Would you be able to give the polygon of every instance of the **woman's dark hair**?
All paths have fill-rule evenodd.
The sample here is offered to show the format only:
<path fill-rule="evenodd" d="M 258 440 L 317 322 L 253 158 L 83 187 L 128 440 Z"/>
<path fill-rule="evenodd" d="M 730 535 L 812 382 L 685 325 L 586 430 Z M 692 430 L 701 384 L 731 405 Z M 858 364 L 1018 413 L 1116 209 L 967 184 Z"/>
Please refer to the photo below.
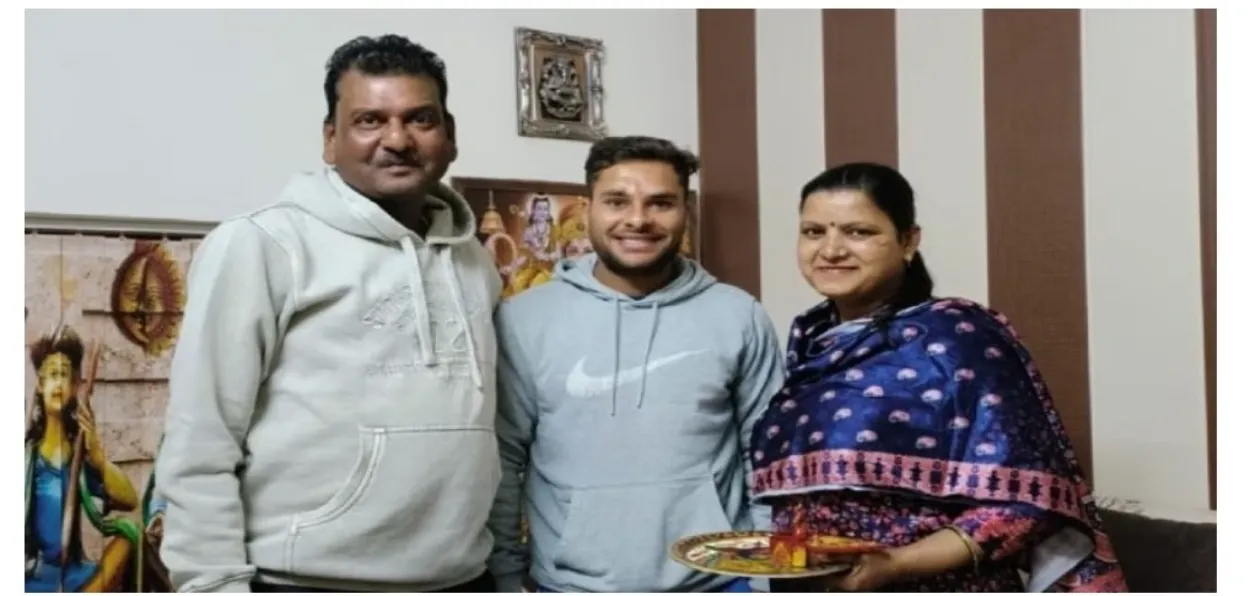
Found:
<path fill-rule="evenodd" d="M 901 173 L 886 165 L 864 162 L 839 165 L 820 174 L 804 185 L 801 191 L 800 211 L 813 193 L 841 190 L 859 190 L 870 198 L 879 209 L 887 215 L 898 232 L 900 240 L 915 224 L 915 196 L 911 185 Z M 874 324 L 884 323 L 901 310 L 932 298 L 934 283 L 918 250 L 912 260 L 906 264 L 901 285 L 880 311 L 873 315 Z"/>

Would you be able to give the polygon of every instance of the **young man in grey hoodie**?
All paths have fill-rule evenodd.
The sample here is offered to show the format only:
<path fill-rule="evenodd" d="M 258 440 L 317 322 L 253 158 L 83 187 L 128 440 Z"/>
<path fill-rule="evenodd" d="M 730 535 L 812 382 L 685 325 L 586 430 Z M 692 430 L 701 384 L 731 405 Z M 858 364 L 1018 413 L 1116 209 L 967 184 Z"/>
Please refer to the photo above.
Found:
<path fill-rule="evenodd" d="M 690 220 L 689 179 L 698 169 L 696 157 L 659 138 L 628 137 L 603 139 L 591 148 L 584 170 L 593 195 L 587 210 L 587 230 L 595 254 L 558 264 L 552 281 L 503 302 L 496 319 L 500 343 L 498 431 L 504 474 L 489 524 L 497 542 L 489 564 L 503 591 L 519 591 L 528 572 L 527 589 L 545 591 L 620 592 L 750 591 L 747 582 L 693 571 L 671 560 L 667 552 L 674 541 L 690 534 L 769 527 L 765 509 L 749 507 L 747 442 L 753 424 L 781 385 L 785 362 L 771 322 L 758 301 L 741 289 L 719 282 L 695 262 L 681 257 L 678 249 Z M 520 544 L 522 502 L 530 524 L 530 544 Z"/>
<path fill-rule="evenodd" d="M 324 169 L 294 176 L 277 202 L 220 224 L 197 249 L 189 277 L 189 297 L 172 366 L 165 436 L 156 465 L 157 488 L 167 503 L 161 555 L 177 591 L 492 591 L 495 587 L 485 567 L 492 541 L 485 525 L 501 473 L 495 436 L 495 341 L 492 314 L 502 287 L 492 261 L 475 237 L 475 220 L 466 201 L 439 181 L 457 154 L 443 65 L 436 55 L 404 38 L 392 35 L 351 40 L 330 57 L 325 82 Z"/>

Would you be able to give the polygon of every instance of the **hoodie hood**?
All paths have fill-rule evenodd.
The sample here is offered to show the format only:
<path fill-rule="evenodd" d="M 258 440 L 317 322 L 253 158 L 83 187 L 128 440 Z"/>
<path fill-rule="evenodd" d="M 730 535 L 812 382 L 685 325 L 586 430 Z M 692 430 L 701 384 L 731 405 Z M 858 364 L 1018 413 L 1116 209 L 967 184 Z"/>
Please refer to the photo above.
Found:
<path fill-rule="evenodd" d="M 636 308 L 646 308 L 655 309 L 684 301 L 694 297 L 716 284 L 719 281 L 696 262 L 684 257 L 679 257 L 680 272 L 675 279 L 665 286 L 643 297 L 635 298 L 607 287 L 594 277 L 594 270 L 599 261 L 598 256 L 593 253 L 577 259 L 560 261 L 555 269 L 554 276 L 555 280 L 567 283 L 602 300 L 621 303 Z"/>
<path fill-rule="evenodd" d="M 467 201 L 450 187 L 440 182 L 427 195 L 426 199 L 431 217 L 431 225 L 424 238 L 402 225 L 371 200 L 365 197 L 348 185 L 333 167 L 327 166 L 319 170 L 300 174 L 292 179 L 283 193 L 283 199 L 293 202 L 331 227 L 355 236 L 397 243 L 408 237 L 416 245 L 452 245 L 475 240 L 476 219 Z"/>
<path fill-rule="evenodd" d="M 350 235 L 399 245 L 408 263 L 408 282 L 414 298 L 412 302 L 423 361 L 432 367 L 440 364 L 432 344 L 433 336 L 426 291 L 427 260 L 435 275 L 445 278 L 433 284 L 447 283 L 450 287 L 454 302 L 463 327 L 470 336 L 468 343 L 471 354 L 473 379 L 480 390 L 483 384 L 483 377 L 471 332 L 453 247 L 468 242 L 475 242 L 476 219 L 467 201 L 450 187 L 439 182 L 425 198 L 432 222 L 424 238 L 398 222 L 372 201 L 350 187 L 332 167 L 327 166 L 319 170 L 295 175 L 282 194 L 282 200 L 291 202 L 332 228 Z"/>
<path fill-rule="evenodd" d="M 695 297 L 717 284 L 718 280 L 695 261 L 679 256 L 680 273 L 669 284 L 643 297 L 635 298 L 608 287 L 595 278 L 593 272 L 599 260 L 593 253 L 574 260 L 561 260 L 555 268 L 554 283 L 566 283 L 587 295 L 610 306 L 614 317 L 612 345 L 613 368 L 611 414 L 616 415 L 621 358 L 622 311 L 626 309 L 636 310 L 647 309 L 650 315 L 643 356 L 641 362 L 649 363 L 660 321 L 662 308 L 682 303 Z M 641 408 L 644 401 L 648 368 L 644 366 L 636 400 L 636 407 Z"/>

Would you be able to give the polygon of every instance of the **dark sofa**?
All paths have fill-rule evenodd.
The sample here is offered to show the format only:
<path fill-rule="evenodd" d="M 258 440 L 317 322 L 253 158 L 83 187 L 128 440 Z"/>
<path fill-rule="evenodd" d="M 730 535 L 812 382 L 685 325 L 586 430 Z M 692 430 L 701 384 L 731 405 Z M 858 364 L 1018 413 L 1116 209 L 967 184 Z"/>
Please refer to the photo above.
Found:
<path fill-rule="evenodd" d="M 1102 508 L 1100 512 L 1107 532 L 1125 573 L 1131 592 L 1175 593 L 1216 592 L 1216 524 L 1175 520 L 1151 517 L 1139 512 Z"/>

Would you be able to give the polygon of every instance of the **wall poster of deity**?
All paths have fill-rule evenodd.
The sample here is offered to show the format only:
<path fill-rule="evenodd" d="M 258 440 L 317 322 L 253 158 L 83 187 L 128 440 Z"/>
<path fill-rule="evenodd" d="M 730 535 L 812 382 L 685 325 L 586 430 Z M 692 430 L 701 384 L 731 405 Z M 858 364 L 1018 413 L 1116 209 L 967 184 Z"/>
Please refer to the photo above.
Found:
<path fill-rule="evenodd" d="M 159 558 L 162 503 L 152 494 L 152 469 L 163 426 L 171 354 L 178 335 L 186 293 L 186 271 L 200 239 L 194 236 L 134 238 L 113 233 L 37 232 L 28 229 L 25 238 L 25 371 L 25 592 L 171 592 L 168 576 Z"/>
<path fill-rule="evenodd" d="M 478 221 L 478 238 L 494 257 L 504 285 L 503 298 L 509 297 L 546 282 L 551 278 L 556 262 L 562 258 L 572 258 L 593 252 L 586 230 L 586 212 L 590 199 L 588 188 L 583 184 L 479 178 L 452 178 L 450 185 L 467 199 Z M 691 215 L 680 249 L 681 254 L 697 261 L 700 257 L 700 239 L 699 228 L 700 200 L 697 192 L 692 190 L 690 199 Z"/>

